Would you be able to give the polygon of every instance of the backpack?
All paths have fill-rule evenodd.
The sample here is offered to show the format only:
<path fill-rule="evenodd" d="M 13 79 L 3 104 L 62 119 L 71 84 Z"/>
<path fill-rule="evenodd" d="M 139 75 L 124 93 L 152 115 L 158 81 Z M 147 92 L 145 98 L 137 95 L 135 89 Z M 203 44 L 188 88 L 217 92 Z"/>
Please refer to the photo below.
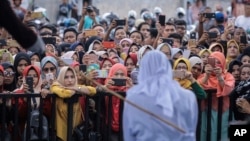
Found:
<path fill-rule="evenodd" d="M 35 107 L 31 112 L 30 117 L 30 139 L 28 139 L 30 141 L 48 141 L 49 139 L 49 134 L 48 123 L 47 119 L 43 114 L 42 117 L 42 121 L 43 119 L 42 126 L 42 135 L 40 140 L 39 137 L 39 113 L 40 115 L 39 109 Z M 29 127 L 26 127 L 24 133 L 24 140 L 27 140 L 27 139 L 26 135 L 27 129 Z M 32 99 L 36 106 L 36 102 L 35 98 L 32 98 Z"/>

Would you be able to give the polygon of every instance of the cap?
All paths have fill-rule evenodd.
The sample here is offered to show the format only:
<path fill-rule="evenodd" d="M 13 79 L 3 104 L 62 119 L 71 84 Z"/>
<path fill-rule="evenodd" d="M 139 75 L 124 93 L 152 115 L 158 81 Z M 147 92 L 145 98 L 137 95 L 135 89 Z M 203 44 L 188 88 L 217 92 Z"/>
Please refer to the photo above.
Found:
<path fill-rule="evenodd" d="M 218 22 L 224 22 L 224 17 L 223 13 L 219 12 L 216 12 L 215 15 L 215 20 Z"/>

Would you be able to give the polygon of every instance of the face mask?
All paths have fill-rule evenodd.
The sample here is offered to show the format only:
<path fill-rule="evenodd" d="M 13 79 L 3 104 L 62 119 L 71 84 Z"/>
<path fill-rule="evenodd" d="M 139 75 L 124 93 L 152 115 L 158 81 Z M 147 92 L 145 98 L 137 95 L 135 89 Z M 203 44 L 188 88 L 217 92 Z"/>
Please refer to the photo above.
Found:
<path fill-rule="evenodd" d="M 122 49 L 124 53 L 127 53 L 129 49 L 129 47 L 125 47 Z"/>

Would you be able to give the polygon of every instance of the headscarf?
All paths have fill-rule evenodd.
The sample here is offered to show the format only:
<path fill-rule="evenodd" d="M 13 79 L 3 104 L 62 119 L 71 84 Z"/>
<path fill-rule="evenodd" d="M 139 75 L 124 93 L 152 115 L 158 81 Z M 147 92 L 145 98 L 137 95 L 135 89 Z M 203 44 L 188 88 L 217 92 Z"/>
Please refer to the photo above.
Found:
<path fill-rule="evenodd" d="M 177 65 L 181 62 L 184 62 L 185 63 L 187 67 L 187 71 L 190 72 L 191 70 L 191 65 L 189 61 L 190 60 L 188 60 L 185 58 L 181 58 L 177 59 L 174 63 L 174 65 L 173 69 L 176 70 L 177 69 Z M 186 79 L 173 78 L 177 81 L 178 81 L 181 86 L 186 89 L 192 89 L 191 87 L 191 83 L 192 84 L 190 80 Z"/>
<path fill-rule="evenodd" d="M 133 95 L 135 94 L 139 94 L 143 96 L 145 95 L 151 97 L 156 98 L 155 103 L 156 105 L 161 107 L 164 115 L 171 117 L 174 115 L 174 106 L 173 104 L 180 99 L 179 93 L 180 95 L 181 91 L 180 86 L 176 81 L 173 80 L 172 68 L 171 65 L 164 54 L 157 50 L 153 50 L 155 51 L 151 51 L 145 55 L 141 61 L 140 66 L 138 78 L 138 85 L 136 85 L 127 91 L 127 96 Z"/>
<path fill-rule="evenodd" d="M 240 66 L 238 67 L 242 66 L 242 62 L 241 62 L 238 60 L 233 60 L 229 63 L 228 72 L 232 74 L 233 70 L 233 66 L 236 65 Z M 235 86 L 238 86 L 238 83 L 241 81 L 239 80 L 235 80 Z"/>
<path fill-rule="evenodd" d="M 65 76 L 67 71 L 70 70 L 72 71 L 76 79 L 75 78 L 75 82 L 74 86 L 77 86 L 78 82 L 77 81 L 77 76 L 75 71 L 72 67 L 66 66 L 65 66 L 61 68 L 57 78 L 56 82 L 55 82 L 51 85 L 56 86 L 60 86 L 64 87 L 65 86 L 64 82 Z"/>
<path fill-rule="evenodd" d="M 10 91 L 14 91 L 16 88 L 16 80 L 15 75 L 13 81 L 11 84 L 4 84 L 4 90 Z M 13 71 L 14 73 L 15 71 L 14 67 L 11 63 L 5 62 L 0 65 L 3 66 L 4 70 L 9 69 L 7 68 L 11 68 Z"/>
<path fill-rule="evenodd" d="M 86 53 L 89 49 L 90 45 L 90 43 L 91 45 L 94 40 L 99 40 L 101 43 L 102 39 L 97 36 L 93 36 L 89 38 L 86 42 L 84 48 L 84 49 Z"/>
<path fill-rule="evenodd" d="M 31 65 L 31 60 L 29 56 L 28 55 L 28 54 L 22 52 L 18 53 L 15 57 L 14 62 L 14 66 L 15 70 L 14 70 L 16 73 L 16 79 L 22 74 L 19 74 L 17 70 L 18 64 L 21 60 L 23 60 L 27 61 L 28 65 Z"/>
<path fill-rule="evenodd" d="M 23 82 L 27 81 L 26 80 L 27 75 L 28 77 L 28 73 L 31 69 L 35 70 L 36 73 L 38 77 L 38 82 L 33 89 L 34 91 L 34 93 L 41 93 L 42 82 L 40 70 L 37 66 L 31 65 L 27 66 L 26 66 L 23 72 Z M 37 97 L 35 98 L 37 105 L 38 108 L 40 104 L 40 100 L 39 97 Z M 18 89 L 14 91 L 22 90 L 23 92 L 24 88 L 23 83 L 22 86 Z M 32 107 L 35 106 L 32 104 L 34 104 L 32 100 L 31 99 Z"/>
<path fill-rule="evenodd" d="M 45 57 L 41 60 L 41 69 L 43 69 L 44 66 L 49 62 L 53 64 L 55 66 L 56 70 L 57 73 L 55 74 L 58 75 L 59 69 L 58 63 L 56 59 L 55 58 L 50 56 L 47 56 Z M 45 78 L 45 75 L 43 71 L 42 71 L 41 76 L 42 74 L 42 78 Z M 56 77 L 58 76 L 54 76 Z"/>
<path fill-rule="evenodd" d="M 101 45 L 103 44 L 98 40 L 94 40 L 90 45 L 88 49 L 88 52 L 93 50 L 95 42 L 96 43 L 97 43 Z"/>
<path fill-rule="evenodd" d="M 228 56 L 228 52 L 227 55 L 226 60 L 227 66 L 228 68 L 229 63 L 234 59 L 236 59 L 240 52 L 240 48 L 238 44 L 235 40 L 231 39 L 233 40 L 229 40 L 227 43 L 227 49 L 231 43 L 234 43 L 236 45 L 238 52 L 237 56 L 234 58 Z"/>
<path fill-rule="evenodd" d="M 128 59 L 131 58 L 135 66 L 136 66 L 138 60 L 137 59 L 137 54 L 133 53 L 132 53 L 128 55 L 124 62 L 124 66 L 125 65 Z"/>
<path fill-rule="evenodd" d="M 132 46 L 136 46 L 138 48 L 138 52 L 141 46 L 136 44 L 137 43 L 132 43 L 129 48 L 127 54 L 131 53 L 130 52 L 130 48 L 131 50 Z"/>
<path fill-rule="evenodd" d="M 207 49 L 204 49 L 200 51 L 199 54 L 200 57 L 206 52 L 210 53 L 209 54 L 213 53 L 211 51 Z"/>
<path fill-rule="evenodd" d="M 224 53 L 224 49 L 222 45 L 219 43 L 212 43 L 209 47 L 209 49 L 212 53 L 212 49 L 217 46 L 219 46 L 221 49 L 222 53 Z"/>
<path fill-rule="evenodd" d="M 126 68 L 123 64 L 118 63 L 114 64 L 111 68 L 109 72 L 108 77 L 105 82 L 106 85 L 108 81 L 108 79 L 112 79 L 110 78 L 114 77 L 115 73 L 119 70 L 122 70 L 126 77 L 127 77 L 127 70 Z M 127 89 L 126 86 L 111 86 L 110 89 L 117 91 L 121 91 L 119 92 L 124 91 Z"/>
<path fill-rule="evenodd" d="M 179 53 L 183 54 L 183 51 L 181 49 L 177 48 L 172 48 L 171 60 L 172 59 L 173 59 L 176 54 Z"/>
<path fill-rule="evenodd" d="M 220 52 L 214 52 L 209 56 L 216 58 L 221 64 L 221 66 L 218 66 L 222 68 L 222 72 L 221 77 L 225 78 L 224 79 L 224 83 L 225 83 L 224 87 L 221 87 L 219 84 L 218 78 L 214 75 L 210 75 L 208 80 L 206 84 L 202 83 L 203 79 L 203 78 L 205 74 L 201 74 L 197 80 L 199 84 L 201 84 L 204 89 L 216 89 L 217 91 L 215 97 L 219 97 L 228 95 L 233 89 L 235 84 L 235 81 L 233 76 L 229 73 L 227 73 L 226 68 L 226 62 L 224 54 Z M 229 99 L 228 97 L 224 97 L 223 100 L 223 112 L 227 109 L 229 108 Z M 212 105 L 213 109 L 217 110 L 217 105 L 218 107 L 217 100 L 218 99 L 213 99 L 213 101 Z"/>
<path fill-rule="evenodd" d="M 170 50 L 170 56 L 172 56 L 173 53 L 173 48 L 171 47 L 171 45 L 169 45 L 168 43 L 162 43 L 157 46 L 156 50 L 158 50 L 161 51 L 162 47 L 167 46 L 169 49 Z M 172 57 L 171 58 L 172 58 Z"/>
<path fill-rule="evenodd" d="M 79 42 L 76 42 L 74 43 L 70 46 L 70 49 L 73 51 L 75 51 L 76 47 L 80 45 L 81 46 L 84 48 L 84 45 L 83 44 Z"/>
<path fill-rule="evenodd" d="M 203 68 L 203 62 L 199 57 L 193 56 L 194 57 L 190 57 L 189 60 L 191 67 L 191 69 L 194 65 L 198 64 L 201 64 L 201 68 Z"/>
<path fill-rule="evenodd" d="M 133 40 L 130 39 L 129 38 L 123 38 L 119 43 L 119 45 L 121 46 L 123 42 L 126 41 L 129 42 L 130 45 L 133 43 Z M 129 51 L 130 48 L 130 46 L 127 47 L 122 47 L 122 51 L 123 53 L 127 53 Z M 125 57 L 125 58 L 127 58 Z M 124 55 L 125 55 L 125 54 Z M 127 54 L 126 54 L 127 55 Z"/>
<path fill-rule="evenodd" d="M 119 63 L 118 61 L 118 63 L 124 64 L 124 60 L 117 55 L 113 55 L 115 56 L 111 56 L 110 59 L 118 58 Z"/>
<path fill-rule="evenodd" d="M 138 58 L 137 66 L 141 65 L 140 64 L 140 61 L 142 58 L 144 54 L 146 49 L 154 50 L 154 48 L 153 47 L 149 45 L 144 45 L 146 46 L 142 46 L 139 50 L 137 54 L 137 60 Z"/>
<path fill-rule="evenodd" d="M 61 56 L 61 59 L 71 59 L 72 57 L 76 52 L 74 51 L 69 51 L 67 52 Z"/>
<path fill-rule="evenodd" d="M 40 61 L 41 59 L 41 58 L 40 54 L 35 52 L 30 52 L 32 53 L 28 54 L 31 59 L 34 55 L 37 55 Z"/>
<path fill-rule="evenodd" d="M 101 70 L 105 61 L 109 61 L 113 66 L 115 63 L 112 59 L 108 58 L 104 58 L 101 63 L 100 66 L 100 68 Z"/>

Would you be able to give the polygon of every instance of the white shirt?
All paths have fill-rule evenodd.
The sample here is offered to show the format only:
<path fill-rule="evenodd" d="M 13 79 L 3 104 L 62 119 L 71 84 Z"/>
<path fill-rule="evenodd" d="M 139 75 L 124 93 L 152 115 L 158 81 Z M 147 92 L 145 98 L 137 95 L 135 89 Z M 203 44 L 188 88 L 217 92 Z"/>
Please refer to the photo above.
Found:
<path fill-rule="evenodd" d="M 250 29 L 250 17 L 246 17 L 243 15 L 239 16 L 238 16 L 235 21 L 235 26 L 240 27 L 241 27 L 246 31 L 248 29 Z"/>

